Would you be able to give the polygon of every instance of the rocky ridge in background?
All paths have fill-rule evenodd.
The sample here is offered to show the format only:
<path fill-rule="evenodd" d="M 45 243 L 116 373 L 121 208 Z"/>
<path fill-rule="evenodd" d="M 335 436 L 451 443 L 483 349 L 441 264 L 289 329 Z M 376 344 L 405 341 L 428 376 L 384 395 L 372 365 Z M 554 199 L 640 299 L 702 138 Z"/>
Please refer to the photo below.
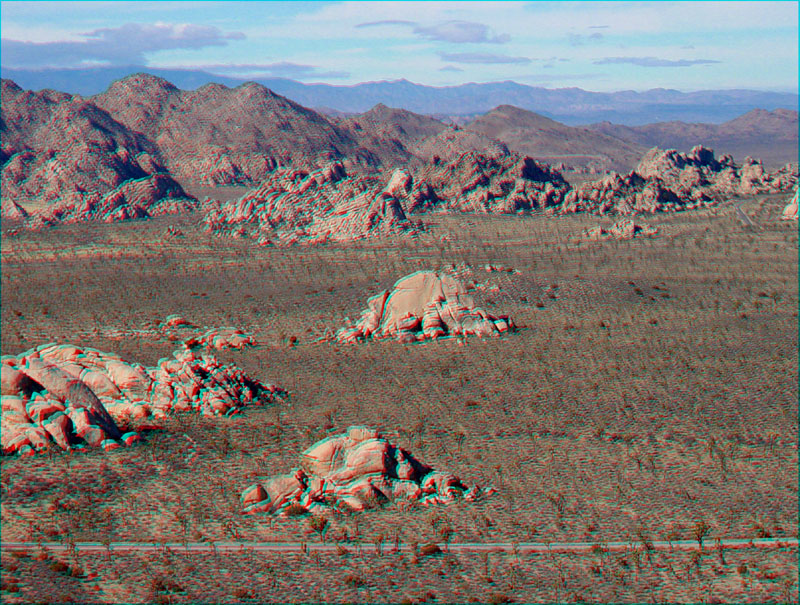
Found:
<path fill-rule="evenodd" d="M 22 90 L 8 80 L 2 80 L 2 180 L 3 218 L 14 220 L 28 219 L 32 227 L 61 222 L 138 218 L 155 214 L 193 209 L 195 202 L 166 171 L 160 162 L 157 149 L 145 138 L 115 120 L 105 111 L 83 99 L 49 91 L 35 93 Z M 38 207 L 27 217 L 18 211 L 26 202 Z"/>
<path fill-rule="evenodd" d="M 113 83 L 107 91 L 91 98 L 91 102 L 111 113 L 117 120 L 144 136 L 156 146 L 165 165 L 177 178 L 197 180 L 204 185 L 255 185 L 263 181 L 278 167 L 291 166 L 304 169 L 316 169 L 334 160 L 350 165 L 374 167 L 380 163 L 374 154 L 361 146 L 347 131 L 338 127 L 320 115 L 252 82 L 231 88 L 218 84 L 209 84 L 192 91 L 180 90 L 165 80 L 145 74 L 136 74 Z"/>
<path fill-rule="evenodd" d="M 408 220 L 408 215 L 433 211 L 509 213 L 546 209 L 550 212 L 632 213 L 686 210 L 717 202 L 724 196 L 790 191 L 797 183 L 796 166 L 769 173 L 759 161 L 748 158 L 738 167 L 727 154 L 715 159 L 712 151 L 697 145 L 688 154 L 652 149 L 629 174 L 614 173 L 572 190 L 559 171 L 530 157 L 523 157 L 478 129 L 494 134 L 519 124 L 562 141 L 605 136 L 568 127 L 514 107 L 502 106 L 473 122 L 477 130 L 448 126 L 429 117 L 380 105 L 365 113 L 338 120 L 337 124 L 254 83 L 232 88 L 210 84 L 194 91 L 182 91 L 160 78 L 138 73 L 114 83 L 105 93 L 86 99 L 52 91 L 28 92 L 3 79 L 2 219 L 35 228 L 90 220 L 113 221 L 195 210 L 200 204 L 183 190 L 171 174 L 208 185 L 255 184 L 255 189 L 233 204 L 210 201 L 204 208 L 207 228 L 215 233 L 254 236 L 263 243 L 318 243 L 330 240 L 349 241 L 373 236 L 415 234 L 421 226 Z"/>
<path fill-rule="evenodd" d="M 594 214 L 618 213 L 623 214 L 666 212 L 691 209 L 718 203 L 725 197 L 763 193 L 778 193 L 790 191 L 798 184 L 797 167 L 790 165 L 773 172 L 767 172 L 759 161 L 749 158 L 739 167 L 728 154 L 716 159 L 712 150 L 698 145 L 687 154 L 671 150 L 652 149 L 644 156 L 635 170 L 625 175 L 614 173 L 594 182 L 587 183 L 569 192 L 558 212 L 586 212 Z"/>

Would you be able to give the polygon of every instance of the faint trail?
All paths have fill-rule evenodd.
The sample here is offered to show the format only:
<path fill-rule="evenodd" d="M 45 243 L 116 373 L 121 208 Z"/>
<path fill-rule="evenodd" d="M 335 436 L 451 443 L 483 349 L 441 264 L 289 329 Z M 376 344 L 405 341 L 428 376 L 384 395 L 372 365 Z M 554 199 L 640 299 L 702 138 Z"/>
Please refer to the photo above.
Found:
<path fill-rule="evenodd" d="M 741 205 L 737 205 L 735 209 L 736 211 L 737 217 L 741 223 L 745 225 L 750 227 L 757 228 L 757 225 L 751 220 L 749 216 L 742 211 Z"/>
<path fill-rule="evenodd" d="M 320 553 L 341 554 L 343 549 L 351 553 L 378 554 L 398 552 L 412 552 L 410 544 L 387 542 L 378 545 L 374 543 L 266 542 L 178 542 L 158 543 L 132 542 L 103 544 L 98 542 L 84 542 L 69 544 L 54 542 L 1 542 L 0 547 L 1 552 L 27 551 L 40 549 L 55 552 L 79 552 L 116 553 L 137 552 L 214 553 L 272 552 L 287 553 L 316 552 Z M 600 549 L 604 552 L 624 552 L 638 550 L 671 551 L 698 551 L 699 547 L 697 540 L 677 540 L 673 541 L 655 541 L 644 543 L 635 541 L 621 542 L 513 543 L 465 543 L 437 544 L 444 551 L 459 553 L 501 552 L 524 554 L 551 553 L 575 553 L 586 554 L 596 552 Z M 712 552 L 722 549 L 774 548 L 797 548 L 799 539 L 793 537 L 778 538 L 704 540 L 703 550 Z"/>

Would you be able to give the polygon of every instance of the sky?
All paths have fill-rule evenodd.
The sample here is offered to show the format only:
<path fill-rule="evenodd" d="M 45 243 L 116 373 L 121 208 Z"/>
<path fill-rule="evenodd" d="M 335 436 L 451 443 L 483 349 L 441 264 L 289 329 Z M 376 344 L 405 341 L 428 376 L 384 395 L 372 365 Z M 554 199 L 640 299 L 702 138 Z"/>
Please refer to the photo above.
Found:
<path fill-rule="evenodd" d="M 433 86 L 512 80 L 524 84 L 553 88 L 576 87 L 596 91 L 643 90 L 666 87 L 683 91 L 739 88 L 793 92 L 798 91 L 798 2 L 169 2 L 4 2 L 0 2 L 1 58 L 3 67 L 32 69 L 121 65 L 195 69 L 236 77 L 284 77 L 301 81 L 344 85 L 370 81 L 402 79 Z"/>

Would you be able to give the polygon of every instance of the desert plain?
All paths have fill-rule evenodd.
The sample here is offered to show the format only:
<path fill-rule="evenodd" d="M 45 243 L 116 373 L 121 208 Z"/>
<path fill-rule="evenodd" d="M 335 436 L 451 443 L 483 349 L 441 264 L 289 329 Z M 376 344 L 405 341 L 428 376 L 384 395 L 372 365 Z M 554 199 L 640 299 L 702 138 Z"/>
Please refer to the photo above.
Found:
<path fill-rule="evenodd" d="M 130 421 L 123 431 L 140 431 L 142 442 L 110 451 L 65 452 L 53 447 L 34 456 L 4 456 L 2 466 L 2 542 L 148 543 L 285 542 L 336 544 L 333 552 L 227 553 L 49 552 L 39 546 L 2 554 L 3 602 L 612 602 L 785 602 L 797 600 L 798 236 L 796 222 L 780 220 L 787 195 L 747 195 L 717 206 L 647 218 L 659 231 L 652 237 L 592 241 L 580 234 L 611 219 L 588 215 L 430 214 L 417 237 L 292 247 L 253 246 L 251 240 L 219 238 L 207 232 L 192 214 L 116 223 L 73 224 L 42 231 L 20 231 L 2 238 L 2 352 L 11 355 L 50 342 L 95 347 L 149 367 L 176 348 L 156 327 L 174 313 L 200 326 L 235 326 L 253 335 L 259 346 L 215 353 L 255 378 L 285 388 L 286 398 L 226 418 L 179 414 Z M 376 502 L 365 511 L 331 514 L 243 515 L 240 494 L 248 485 L 296 467 L 299 454 L 317 441 L 355 425 L 371 426 L 426 464 L 493 491 L 482 499 L 424 506 L 410 502 Z M 459 271 L 476 282 L 472 293 L 481 308 L 513 317 L 517 330 L 492 337 L 454 337 L 405 345 L 389 339 L 342 345 L 328 336 L 362 310 L 367 299 L 413 271 Z M 457 543 L 593 542 L 599 545 L 583 553 L 459 552 Z M 785 538 L 794 544 L 715 550 L 715 539 Z M 702 550 L 648 549 L 648 542 L 699 539 Z M 617 540 L 632 543 L 622 552 L 601 547 Z M 737 206 L 755 226 L 742 223 Z M 486 271 L 488 265 L 514 271 Z"/>

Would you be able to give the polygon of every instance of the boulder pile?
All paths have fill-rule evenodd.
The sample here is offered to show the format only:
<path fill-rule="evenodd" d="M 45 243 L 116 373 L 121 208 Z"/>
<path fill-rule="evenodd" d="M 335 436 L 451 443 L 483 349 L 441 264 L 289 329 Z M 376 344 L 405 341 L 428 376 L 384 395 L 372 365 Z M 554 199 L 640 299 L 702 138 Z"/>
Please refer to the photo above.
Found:
<path fill-rule="evenodd" d="M 367 307 L 355 325 L 343 327 L 336 332 L 336 339 L 343 343 L 351 343 L 370 338 L 394 338 L 403 343 L 409 343 L 448 336 L 472 335 L 485 336 L 497 335 L 515 329 L 513 321 L 506 316 L 494 316 L 477 307 L 468 292 L 475 285 L 465 283 L 448 274 L 431 271 L 420 271 L 399 279 L 392 288 L 368 299 Z"/>
<path fill-rule="evenodd" d="M 329 241 L 352 241 L 381 236 L 418 233 L 419 227 L 407 219 L 399 199 L 376 178 L 348 176 L 342 163 L 334 163 L 323 169 L 311 172 L 293 169 L 279 170 L 260 186 L 233 203 L 211 205 L 204 219 L 206 229 L 210 232 L 241 237 L 249 236 L 258 240 L 260 244 L 311 244 Z"/>
<path fill-rule="evenodd" d="M 205 331 L 179 315 L 170 315 L 159 326 L 159 332 L 168 340 L 173 342 L 182 341 L 187 348 L 205 348 L 218 350 L 229 349 L 242 349 L 257 345 L 256 340 L 250 335 L 237 328 L 229 327 L 210 328 Z"/>
<path fill-rule="evenodd" d="M 782 220 L 791 220 L 798 221 L 798 190 L 796 190 L 791 200 L 784 209 L 782 213 Z"/>
<path fill-rule="evenodd" d="M 404 188 L 404 209 L 410 213 L 432 210 L 453 210 L 461 212 L 512 213 L 561 205 L 570 187 L 560 173 L 548 165 L 516 154 L 484 155 L 473 151 L 464 153 L 449 161 L 443 160 L 437 156 L 414 171 L 414 178 L 409 180 Z"/>
<path fill-rule="evenodd" d="M 208 416 L 229 415 L 254 402 L 273 401 L 284 392 L 276 386 L 261 383 L 247 376 L 236 366 L 222 363 L 207 351 L 177 350 L 171 359 L 161 359 L 156 367 L 148 368 L 122 360 L 118 355 L 70 345 L 51 344 L 38 347 L 16 356 L 4 356 L 0 363 L 2 374 L 2 448 L 4 453 L 17 452 L 31 454 L 53 443 L 66 450 L 89 446 L 109 449 L 139 439 L 135 433 L 122 434 L 116 422 L 136 418 L 161 417 L 173 412 L 196 411 Z"/>
<path fill-rule="evenodd" d="M 622 240 L 643 236 L 651 236 L 656 234 L 659 229 L 643 224 L 636 223 L 630 218 L 624 218 L 613 224 L 610 228 L 606 229 L 599 227 L 584 230 L 584 236 L 594 240 L 610 239 L 610 238 Z"/>
<path fill-rule="evenodd" d="M 110 222 L 195 211 L 197 207 L 197 201 L 186 194 L 178 183 L 168 175 L 160 173 L 134 180 L 128 180 L 113 190 L 103 194 L 98 191 L 65 193 L 59 200 L 31 214 L 25 222 L 25 226 L 34 229 L 40 229 L 59 224 L 81 223 L 89 221 Z"/>
<path fill-rule="evenodd" d="M 273 477 L 263 483 L 257 483 L 244 490 L 241 498 L 244 514 L 267 512 L 275 514 L 300 513 L 306 512 L 320 514 L 334 510 L 360 511 L 393 501 L 414 501 L 426 505 L 451 502 L 461 498 L 472 500 L 495 492 L 492 488 L 467 487 L 454 475 L 432 469 L 403 449 L 392 444 L 377 431 L 361 426 L 352 426 L 344 433 L 321 440 L 302 453 L 300 467 L 289 473 Z"/>
<path fill-rule="evenodd" d="M 612 174 L 572 190 L 566 195 L 563 206 L 558 210 L 562 213 L 583 212 L 602 215 L 607 213 L 628 214 L 666 212 L 698 208 L 718 202 L 725 197 L 789 191 L 798 184 L 797 168 L 789 165 L 773 173 L 767 172 L 759 161 L 747 158 L 740 168 L 728 154 L 715 159 L 713 150 L 696 145 L 688 154 L 655 148 L 646 154 L 634 170 L 626 175 Z"/>

